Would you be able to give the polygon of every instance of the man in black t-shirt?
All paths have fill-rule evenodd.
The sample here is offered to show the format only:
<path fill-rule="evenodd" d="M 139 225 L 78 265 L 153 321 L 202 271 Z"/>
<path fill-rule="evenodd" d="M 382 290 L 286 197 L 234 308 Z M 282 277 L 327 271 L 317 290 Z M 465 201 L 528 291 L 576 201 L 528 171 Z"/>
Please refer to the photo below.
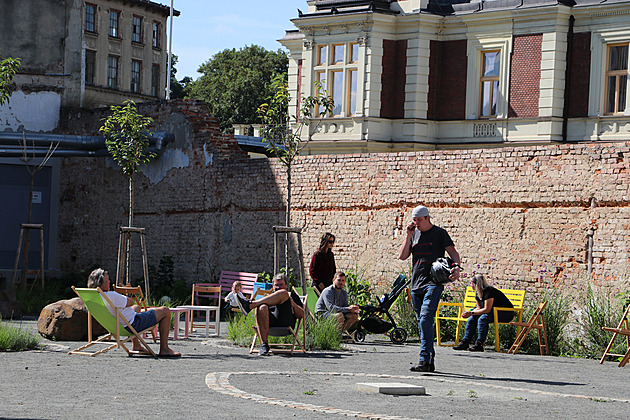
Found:
<path fill-rule="evenodd" d="M 412 371 L 425 372 L 433 372 L 435 368 L 434 359 L 435 353 L 433 345 L 434 337 L 434 318 L 443 290 L 444 286 L 433 281 L 430 272 L 432 263 L 447 252 L 454 263 L 451 269 L 450 280 L 458 280 L 460 272 L 460 257 L 449 234 L 443 229 L 431 223 L 428 209 L 424 206 L 418 206 L 412 210 L 412 222 L 407 226 L 406 235 L 399 250 L 399 258 L 404 261 L 412 254 L 412 278 L 410 288 L 420 334 L 420 346 L 419 363 L 411 368 Z"/>
<path fill-rule="evenodd" d="M 239 307 L 246 316 L 251 310 L 256 309 L 255 315 L 259 335 L 261 339 L 261 344 L 259 355 L 266 355 L 269 353 L 268 334 L 270 327 L 285 327 L 289 326 L 294 327 L 296 319 L 300 319 L 304 317 L 304 312 L 300 297 L 294 292 L 288 293 L 288 280 L 286 274 L 278 274 L 274 276 L 272 289 L 273 293 L 258 300 L 253 301 L 237 296 Z"/>

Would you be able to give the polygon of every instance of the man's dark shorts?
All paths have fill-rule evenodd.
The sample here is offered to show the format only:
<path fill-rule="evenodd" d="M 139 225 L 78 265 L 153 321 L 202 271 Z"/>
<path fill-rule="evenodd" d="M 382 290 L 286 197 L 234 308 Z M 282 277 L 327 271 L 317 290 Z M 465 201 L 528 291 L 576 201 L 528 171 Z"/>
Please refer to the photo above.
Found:
<path fill-rule="evenodd" d="M 157 319 L 155 313 L 156 312 L 152 309 L 144 312 L 137 313 L 131 325 L 137 333 L 157 324 Z M 131 332 L 127 326 L 124 327 L 127 331 Z"/>
<path fill-rule="evenodd" d="M 278 305 L 269 308 L 269 327 L 286 327 L 290 326 L 293 328 L 295 325 L 295 321 L 296 321 L 291 302 L 291 297 L 284 302 Z"/>

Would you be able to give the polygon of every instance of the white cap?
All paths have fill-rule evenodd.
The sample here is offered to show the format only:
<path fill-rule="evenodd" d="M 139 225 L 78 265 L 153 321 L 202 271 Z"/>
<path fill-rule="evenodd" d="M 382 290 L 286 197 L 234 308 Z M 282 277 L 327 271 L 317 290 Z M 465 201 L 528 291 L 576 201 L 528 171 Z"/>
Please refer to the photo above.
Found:
<path fill-rule="evenodd" d="M 412 216 L 413 218 L 418 217 L 423 217 L 430 216 L 428 208 L 424 206 L 420 205 L 420 206 L 415 207 L 412 212 Z"/>

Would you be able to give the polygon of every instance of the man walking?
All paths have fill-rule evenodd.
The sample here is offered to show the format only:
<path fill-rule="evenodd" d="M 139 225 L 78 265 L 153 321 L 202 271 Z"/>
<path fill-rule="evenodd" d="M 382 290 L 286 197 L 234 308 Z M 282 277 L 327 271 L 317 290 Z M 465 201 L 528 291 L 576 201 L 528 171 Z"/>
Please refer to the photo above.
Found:
<path fill-rule="evenodd" d="M 407 226 L 404 240 L 399 249 L 399 258 L 404 261 L 412 254 L 412 270 L 411 293 L 420 335 L 420 346 L 419 363 L 410 370 L 417 372 L 435 372 L 434 329 L 434 317 L 445 286 L 434 282 L 431 276 L 431 264 L 438 258 L 443 257 L 445 250 L 454 262 L 449 278 L 454 281 L 458 279 L 460 274 L 460 257 L 449 234 L 444 229 L 432 224 L 430 220 L 429 210 L 424 206 L 418 206 L 412 210 L 412 222 Z"/>

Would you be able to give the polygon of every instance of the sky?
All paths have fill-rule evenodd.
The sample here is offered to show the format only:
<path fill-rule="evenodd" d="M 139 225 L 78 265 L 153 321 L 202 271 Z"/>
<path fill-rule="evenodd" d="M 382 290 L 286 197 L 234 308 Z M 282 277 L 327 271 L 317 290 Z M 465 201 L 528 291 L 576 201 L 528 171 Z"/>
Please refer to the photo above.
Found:
<path fill-rule="evenodd" d="M 215 54 L 225 49 L 240 48 L 250 45 L 259 45 L 269 50 L 285 49 L 276 41 L 284 36 L 287 29 L 295 29 L 290 19 L 297 17 L 299 8 L 306 13 L 308 7 L 305 0 L 173 0 L 173 8 L 181 12 L 180 17 L 174 17 L 173 30 L 173 54 L 178 55 L 177 72 L 177 80 L 187 76 L 197 79 L 200 75 L 197 71 L 200 65 L 207 61 Z M 153 0 L 159 3 L 170 6 L 170 0 Z"/>

